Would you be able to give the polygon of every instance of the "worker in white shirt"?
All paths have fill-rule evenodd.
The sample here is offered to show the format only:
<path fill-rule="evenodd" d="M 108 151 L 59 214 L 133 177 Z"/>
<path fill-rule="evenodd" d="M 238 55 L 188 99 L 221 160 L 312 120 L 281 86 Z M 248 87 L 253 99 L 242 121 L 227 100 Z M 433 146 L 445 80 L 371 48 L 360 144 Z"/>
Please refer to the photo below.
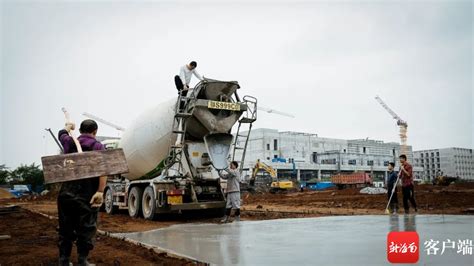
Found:
<path fill-rule="evenodd" d="M 180 74 L 175 76 L 175 83 L 178 90 L 181 94 L 182 96 L 186 96 L 188 89 L 189 91 L 189 86 L 193 73 L 199 80 L 203 81 L 203 77 L 196 71 L 197 64 L 194 60 L 188 64 L 181 67 L 180 70 Z"/>

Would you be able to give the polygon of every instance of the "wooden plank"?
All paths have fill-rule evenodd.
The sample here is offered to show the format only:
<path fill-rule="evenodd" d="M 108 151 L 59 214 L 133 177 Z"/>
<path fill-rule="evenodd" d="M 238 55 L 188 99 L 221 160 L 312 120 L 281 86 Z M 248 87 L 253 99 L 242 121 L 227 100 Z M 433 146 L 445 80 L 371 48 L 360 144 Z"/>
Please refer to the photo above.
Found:
<path fill-rule="evenodd" d="M 89 178 L 101 176 L 113 175 L 126 173 L 129 171 L 124 154 L 122 149 L 112 149 L 110 150 L 94 151 L 79 153 L 75 153 L 42 157 L 43 168 L 45 183 L 48 184 L 69 181 Z"/>

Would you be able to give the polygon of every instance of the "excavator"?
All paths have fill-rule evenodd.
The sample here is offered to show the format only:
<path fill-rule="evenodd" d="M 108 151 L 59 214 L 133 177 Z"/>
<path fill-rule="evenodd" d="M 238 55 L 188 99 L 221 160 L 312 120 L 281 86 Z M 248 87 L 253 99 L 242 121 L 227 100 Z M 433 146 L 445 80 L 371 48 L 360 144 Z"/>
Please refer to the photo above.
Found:
<path fill-rule="evenodd" d="M 255 187 L 255 184 L 256 178 L 259 173 L 259 172 L 263 171 L 269 175 L 272 180 L 270 186 L 270 192 L 273 193 L 294 190 L 295 186 L 293 182 L 288 180 L 284 181 L 280 181 L 278 178 L 276 170 L 274 169 L 270 166 L 262 162 L 258 159 L 253 169 L 251 178 L 249 183 L 250 187 Z M 265 177 L 265 174 L 262 176 Z"/>
<path fill-rule="evenodd" d="M 458 177 L 452 177 L 443 175 L 439 175 L 433 180 L 433 184 L 436 185 L 443 186 L 447 186 L 454 182 L 456 182 L 458 179 Z"/>

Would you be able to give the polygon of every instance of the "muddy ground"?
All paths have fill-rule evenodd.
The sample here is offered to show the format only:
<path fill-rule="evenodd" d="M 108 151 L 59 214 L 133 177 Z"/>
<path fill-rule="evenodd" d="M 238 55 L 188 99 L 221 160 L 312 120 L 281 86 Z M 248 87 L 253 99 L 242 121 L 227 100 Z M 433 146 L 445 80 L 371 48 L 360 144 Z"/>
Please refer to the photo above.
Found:
<path fill-rule="evenodd" d="M 57 222 L 24 209 L 21 209 L 17 212 L 0 215 L 0 229 L 1 235 L 10 235 L 11 239 L 0 240 L 0 265 L 57 265 L 57 232 L 56 230 Z M 123 241 L 104 236 L 96 236 L 96 246 L 90 255 L 90 261 L 99 265 L 194 265 L 189 261 L 170 257 L 163 253 L 159 254 L 145 248 L 139 247 Z M 77 262 L 77 256 L 73 250 L 72 262 Z"/>
<path fill-rule="evenodd" d="M 360 188 L 352 188 L 340 190 L 335 188 L 322 191 L 310 191 L 282 194 L 249 194 L 243 196 L 244 201 L 243 205 L 246 211 L 265 212 L 284 212 L 288 214 L 329 215 L 350 215 L 373 214 L 383 214 L 387 203 L 387 195 L 369 195 L 359 193 Z M 474 183 L 463 183 L 446 186 L 420 185 L 415 185 L 415 196 L 418 207 L 418 214 L 470 214 L 474 205 Z M 399 210 L 403 210 L 402 197 L 401 189 L 398 189 Z"/>
<path fill-rule="evenodd" d="M 311 191 L 277 194 L 266 193 L 262 194 L 243 194 L 242 220 L 257 220 L 312 217 L 334 215 L 353 215 L 376 214 L 383 215 L 387 200 L 386 195 L 372 195 L 360 194 L 358 189 L 330 189 L 323 191 Z M 56 260 L 57 252 L 56 243 L 57 235 L 56 231 L 57 221 L 51 220 L 29 211 L 39 212 L 53 216 L 57 216 L 56 201 L 51 197 L 40 197 L 33 199 L 20 199 L 0 200 L 0 204 L 15 204 L 20 206 L 24 209 L 20 212 L 0 216 L 0 234 L 12 234 L 12 240 L 0 240 L 0 265 L 52 265 Z M 472 215 L 474 208 L 474 182 L 443 187 L 428 185 L 416 185 L 415 194 L 420 214 L 459 214 Z M 165 254 L 157 254 L 145 248 L 138 247 L 119 240 L 98 236 L 96 248 L 92 253 L 91 261 L 103 265 L 185 265 L 191 262 L 169 257 Z M 129 217 L 127 211 L 122 211 L 116 215 L 99 214 L 99 229 L 110 232 L 124 232 L 145 231 L 169 226 L 174 224 L 191 223 L 218 223 L 220 219 L 211 213 L 203 216 L 201 212 L 194 212 L 177 215 L 164 215 L 153 221 Z M 398 195 L 401 209 L 402 196 L 399 190 Z"/>

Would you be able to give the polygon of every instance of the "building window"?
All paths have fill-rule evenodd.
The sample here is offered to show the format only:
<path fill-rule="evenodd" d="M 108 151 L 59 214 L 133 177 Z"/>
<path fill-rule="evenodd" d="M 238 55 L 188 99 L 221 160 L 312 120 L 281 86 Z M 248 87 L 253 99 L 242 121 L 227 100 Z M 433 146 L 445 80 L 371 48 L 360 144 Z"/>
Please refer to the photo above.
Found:
<path fill-rule="evenodd" d="M 373 166 L 374 165 L 374 161 L 372 160 L 368 160 L 367 163 L 368 166 Z"/>
<path fill-rule="evenodd" d="M 269 161 L 270 159 L 270 157 L 265 158 Z"/>
<path fill-rule="evenodd" d="M 439 152 L 436 152 L 436 156 L 439 156 Z"/>
<path fill-rule="evenodd" d="M 275 160 L 277 157 L 278 159 L 278 155 L 274 155 Z"/>
<path fill-rule="evenodd" d="M 421 158 L 423 158 L 423 153 L 421 153 Z"/>
<path fill-rule="evenodd" d="M 440 164 L 437 164 L 437 167 L 440 168 Z"/>
<path fill-rule="evenodd" d="M 333 159 L 327 159 L 321 160 L 321 163 L 324 164 L 332 164 L 332 165 L 336 164 L 336 160 L 335 158 Z"/>
<path fill-rule="evenodd" d="M 313 152 L 312 157 L 312 161 L 313 163 L 317 163 L 317 152 Z"/>
<path fill-rule="evenodd" d="M 440 162 L 440 158 L 437 158 L 437 162 L 439 163 Z"/>
<path fill-rule="evenodd" d="M 267 150 L 270 150 L 270 144 L 267 144 Z"/>
<path fill-rule="evenodd" d="M 278 150 L 278 146 L 277 139 L 274 139 L 274 150 Z"/>
<path fill-rule="evenodd" d="M 348 164 L 351 165 L 356 165 L 356 160 L 354 159 L 352 160 L 348 160 Z"/>
<path fill-rule="evenodd" d="M 384 161 L 384 166 L 388 166 L 389 165 L 389 161 Z"/>
<path fill-rule="evenodd" d="M 363 147 L 363 153 L 366 154 L 366 147 Z"/>

